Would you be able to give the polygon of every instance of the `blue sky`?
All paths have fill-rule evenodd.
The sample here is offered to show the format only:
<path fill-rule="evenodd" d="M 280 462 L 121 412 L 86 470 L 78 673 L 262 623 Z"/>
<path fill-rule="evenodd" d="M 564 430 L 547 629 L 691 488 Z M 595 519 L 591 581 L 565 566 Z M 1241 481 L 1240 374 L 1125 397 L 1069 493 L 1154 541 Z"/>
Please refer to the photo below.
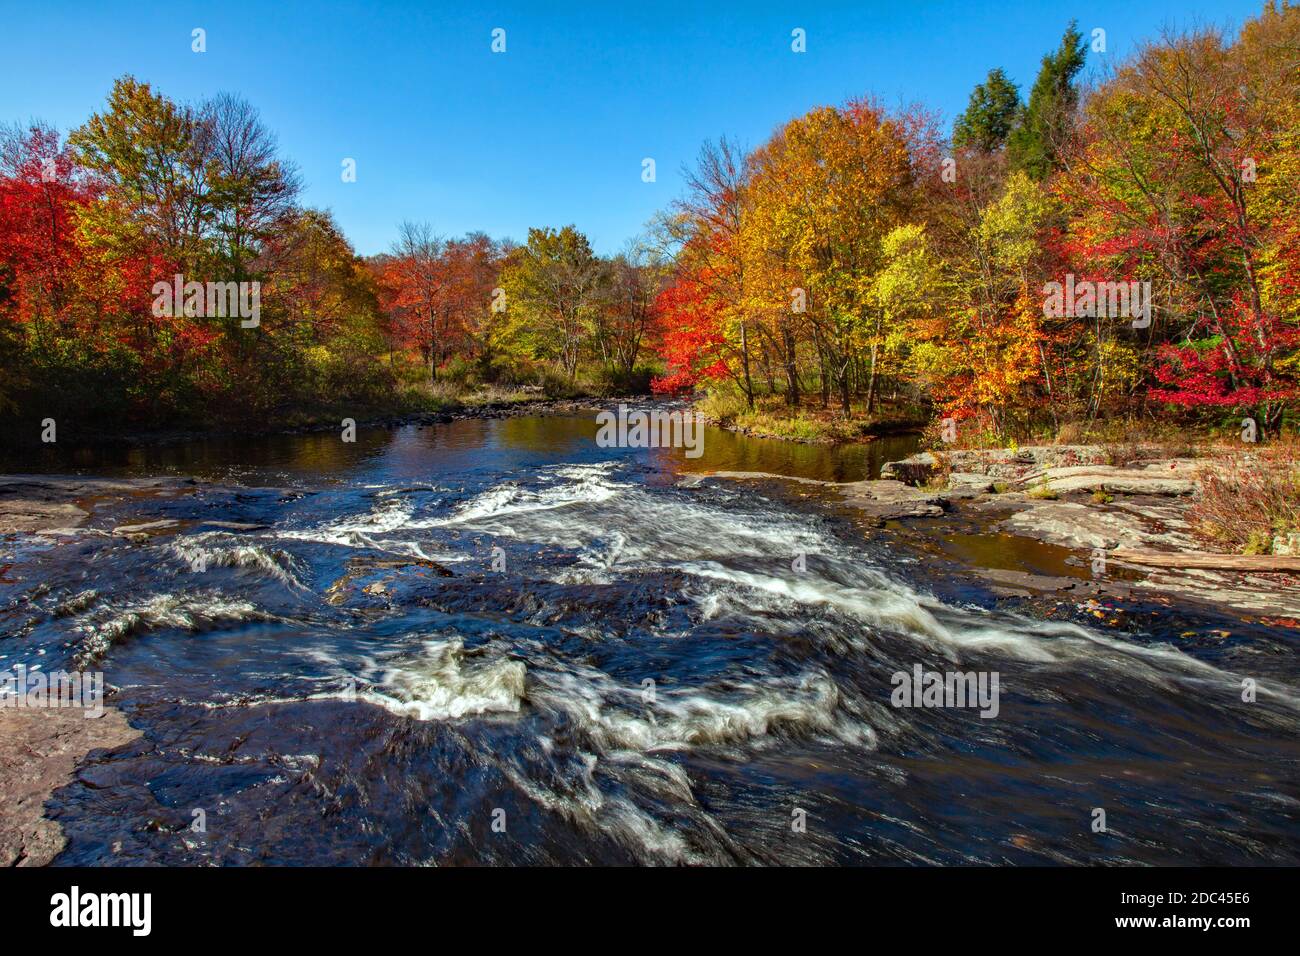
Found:
<path fill-rule="evenodd" d="M 1259 11 L 1262 0 L 1102 0 L 1088 4 L 1000 2 L 675 3 L 664 0 L 513 4 L 374 2 L 71 3 L 47 4 L 1 0 L 0 5 L 0 122 L 43 118 L 66 132 L 101 106 L 115 76 L 130 72 L 177 100 L 197 100 L 222 90 L 239 92 L 257 106 L 303 174 L 307 204 L 331 209 L 361 254 L 387 249 L 401 219 L 427 220 L 447 236 L 475 229 L 522 241 L 529 226 L 577 224 L 601 253 L 613 252 L 680 192 L 680 165 L 693 159 L 702 141 L 724 133 L 751 147 L 762 142 L 778 124 L 812 107 L 871 92 L 889 106 L 918 100 L 952 120 L 991 67 L 1002 66 L 1027 96 L 1043 52 L 1055 46 L 1069 18 L 1076 17 L 1086 36 L 1096 26 L 1106 30 L 1108 60 L 1119 57 L 1163 27 L 1202 23 L 1234 28 Z M 207 31 L 207 53 L 191 52 L 191 29 Z M 807 32 L 807 53 L 791 53 L 791 29 Z M 491 53 L 491 30 L 506 29 L 506 53 Z M 343 158 L 357 160 L 357 182 L 340 181 Z M 657 182 L 641 182 L 644 157 L 656 160 Z"/>

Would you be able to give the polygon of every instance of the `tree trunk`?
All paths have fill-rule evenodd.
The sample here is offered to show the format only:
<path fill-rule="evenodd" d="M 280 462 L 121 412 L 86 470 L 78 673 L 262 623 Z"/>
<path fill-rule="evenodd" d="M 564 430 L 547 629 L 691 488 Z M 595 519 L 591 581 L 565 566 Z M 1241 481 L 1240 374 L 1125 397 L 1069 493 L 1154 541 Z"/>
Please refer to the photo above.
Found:
<path fill-rule="evenodd" d="M 800 401 L 799 388 L 799 383 L 796 366 L 795 344 L 793 333 L 786 325 L 782 330 L 785 369 L 787 380 L 787 404 L 792 408 L 798 407 Z"/>
<path fill-rule="evenodd" d="M 745 393 L 748 407 L 751 412 L 754 408 L 754 399 L 750 368 L 746 322 L 742 319 L 740 323 L 741 348 Z"/>
<path fill-rule="evenodd" d="M 877 354 L 878 346 L 873 342 L 871 349 L 871 356 L 867 396 L 867 403 L 866 410 L 868 415 L 873 414 L 875 407 L 875 401 L 877 385 Z"/>

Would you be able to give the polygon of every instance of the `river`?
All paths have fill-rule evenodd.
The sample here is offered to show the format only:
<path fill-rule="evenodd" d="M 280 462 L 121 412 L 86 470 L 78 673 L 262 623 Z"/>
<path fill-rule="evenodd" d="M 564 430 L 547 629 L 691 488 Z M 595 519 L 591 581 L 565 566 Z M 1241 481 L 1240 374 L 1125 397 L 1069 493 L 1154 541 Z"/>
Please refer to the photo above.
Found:
<path fill-rule="evenodd" d="M 1300 673 L 1293 630 L 1245 620 L 1230 628 L 1191 612 L 1163 627 L 1114 630 L 995 601 L 982 587 L 863 534 L 853 522 L 804 490 L 698 478 L 708 469 L 755 470 L 828 479 L 867 478 L 911 441 L 839 449 L 761 441 L 710 429 L 698 461 L 671 450 L 598 449 L 593 418 L 533 416 L 359 431 L 354 444 L 326 432 L 80 452 L 20 463 L 28 471 L 191 476 L 201 480 L 180 492 L 104 498 L 77 535 L 12 537 L 0 543 L 0 665 L 102 669 L 118 706 L 143 736 L 116 751 L 95 753 L 47 805 L 69 840 L 55 864 L 937 864 L 993 863 L 1294 864 L 1300 861 Z M 997 715 L 971 707 L 894 707 L 895 675 L 921 670 L 998 676 Z M 177 524 L 132 537 L 104 533 L 120 525 L 169 519 Z M 1258 681 L 1256 700 L 1242 701 L 1243 675 Z"/>

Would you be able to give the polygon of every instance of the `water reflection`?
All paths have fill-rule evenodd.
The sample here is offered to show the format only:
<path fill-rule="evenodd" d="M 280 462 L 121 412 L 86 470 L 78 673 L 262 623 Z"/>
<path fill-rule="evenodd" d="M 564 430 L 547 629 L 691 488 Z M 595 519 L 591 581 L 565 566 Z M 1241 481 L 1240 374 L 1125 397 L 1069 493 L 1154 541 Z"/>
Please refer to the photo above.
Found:
<path fill-rule="evenodd" d="M 641 455 L 655 468 L 668 472 L 756 471 L 833 481 L 852 481 L 878 477 L 883 463 L 910 455 L 920 444 L 917 435 L 891 436 L 860 444 L 840 445 L 808 444 L 750 437 L 714 427 L 705 428 L 702 457 L 689 459 L 682 449 L 600 449 L 594 441 L 598 430 L 594 415 L 584 416 L 522 416 L 499 419 L 470 418 L 439 425 L 357 429 L 355 442 L 344 442 L 339 431 L 216 437 L 183 442 L 81 446 L 49 446 L 0 459 L 6 472 L 89 473 L 116 477 L 182 475 L 203 479 L 255 483 L 307 477 L 348 478 L 363 473 L 388 479 L 421 480 L 430 476 L 430 455 L 436 456 L 439 475 L 533 468 L 558 460 L 586 462 Z"/>
<path fill-rule="evenodd" d="M 918 449 L 921 436 L 914 434 L 884 437 L 867 442 L 843 445 L 811 444 L 750 437 L 730 431 L 710 427 L 705 430 L 704 453 L 697 459 L 687 459 L 682 449 L 668 449 L 665 457 L 673 462 L 674 470 L 690 472 L 707 472 L 728 470 L 764 472 L 829 481 L 853 481 L 878 478 L 885 462 L 904 458 Z"/>

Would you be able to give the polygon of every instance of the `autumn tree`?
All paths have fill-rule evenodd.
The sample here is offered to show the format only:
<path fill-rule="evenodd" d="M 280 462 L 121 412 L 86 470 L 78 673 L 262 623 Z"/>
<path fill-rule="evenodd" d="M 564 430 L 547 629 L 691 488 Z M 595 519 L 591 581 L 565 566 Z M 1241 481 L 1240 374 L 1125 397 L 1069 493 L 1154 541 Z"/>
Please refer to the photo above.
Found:
<path fill-rule="evenodd" d="M 796 325 L 809 337 L 818 356 L 824 398 L 832 382 L 837 387 L 842 411 L 850 411 L 852 362 L 860 349 L 869 350 L 874 380 L 883 320 L 870 295 L 871 282 L 881 265 L 881 239 L 907 215 L 912 183 L 906 141 L 899 126 L 874 105 L 860 100 L 841 109 L 819 108 L 788 124 L 755 154 L 742 237 L 756 281 L 746 303 L 767 315 L 787 367 L 787 399 L 796 404 L 798 396 L 795 347 Z"/>
<path fill-rule="evenodd" d="M 556 362 L 571 381 L 575 379 L 581 355 L 593 333 L 593 324 L 609 279 L 608 269 L 592 250 L 587 237 L 570 224 L 560 229 L 530 228 L 526 244 L 515 249 L 506 262 L 502 275 L 502 284 L 507 296 L 509 320 L 509 338 L 534 358 Z"/>
<path fill-rule="evenodd" d="M 1294 68 L 1300 9 L 1271 9 L 1245 29 L 1240 43 L 1228 45 L 1216 30 L 1199 30 L 1145 46 L 1089 99 L 1070 170 L 1056 185 L 1071 211 L 1066 247 L 1076 262 L 1099 264 L 1106 272 L 1153 282 L 1156 293 L 1155 317 L 1144 341 L 1154 360 L 1150 373 L 1151 397 L 1177 406 L 1254 410 L 1262 428 L 1276 431 L 1286 400 L 1295 394 L 1295 348 L 1294 176 L 1300 162 L 1293 121 L 1300 84 Z"/>

